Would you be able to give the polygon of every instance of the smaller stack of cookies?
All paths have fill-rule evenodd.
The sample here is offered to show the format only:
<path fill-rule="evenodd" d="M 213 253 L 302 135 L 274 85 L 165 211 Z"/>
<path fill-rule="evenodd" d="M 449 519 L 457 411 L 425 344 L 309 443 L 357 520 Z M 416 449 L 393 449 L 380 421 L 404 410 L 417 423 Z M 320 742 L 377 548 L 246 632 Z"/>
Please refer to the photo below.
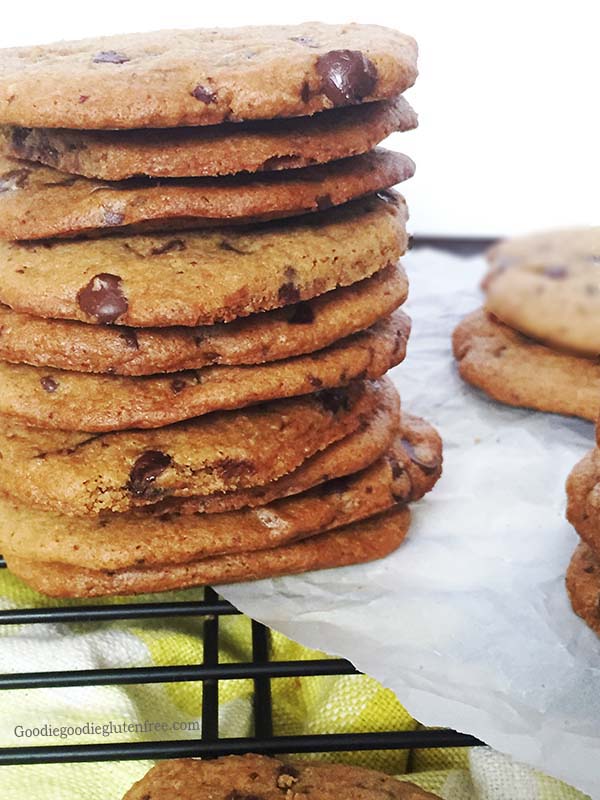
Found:
<path fill-rule="evenodd" d="M 581 539 L 572 558 L 567 573 L 567 590 L 574 610 L 600 637 L 600 428 L 596 427 L 596 445 L 572 470 L 567 481 L 567 517 L 576 530 Z"/>
<path fill-rule="evenodd" d="M 583 228 L 531 235 L 502 242 L 488 252 L 489 271 L 483 285 L 486 296 L 484 308 L 472 313 L 457 326 L 453 337 L 454 351 L 462 377 L 500 402 L 544 411 L 576 416 L 595 421 L 600 411 L 600 228 Z"/>
<path fill-rule="evenodd" d="M 413 128 L 417 117 L 401 94 L 416 78 L 416 47 L 411 38 L 377 26 L 304 26 L 160 32 L 0 52 L 0 109 L 5 155 L 0 177 L 0 399 L 0 547 L 10 569 L 40 591 L 57 596 L 124 594 L 259 578 L 366 561 L 388 554 L 405 538 L 410 520 L 407 505 L 431 489 L 441 471 L 441 441 L 429 424 L 402 411 L 397 393 L 384 373 L 403 360 L 411 322 L 401 309 L 409 285 L 398 260 L 407 247 L 406 204 L 388 188 L 412 175 L 414 166 L 409 157 L 374 147 L 388 132 Z"/>

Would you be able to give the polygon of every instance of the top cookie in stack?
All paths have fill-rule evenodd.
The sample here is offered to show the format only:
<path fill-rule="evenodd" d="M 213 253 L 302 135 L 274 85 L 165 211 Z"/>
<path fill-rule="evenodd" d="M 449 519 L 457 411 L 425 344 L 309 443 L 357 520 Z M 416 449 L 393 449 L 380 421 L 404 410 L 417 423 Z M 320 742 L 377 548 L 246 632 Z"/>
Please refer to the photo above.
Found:
<path fill-rule="evenodd" d="M 410 322 L 399 308 L 408 294 L 406 276 L 397 262 L 407 245 L 405 203 L 389 187 L 410 177 L 415 167 L 409 157 L 375 147 L 389 132 L 414 128 L 417 117 L 401 94 L 416 78 L 416 46 L 410 37 L 376 26 L 310 24 L 301 26 L 158 32 L 0 51 L 0 118 L 3 146 L 0 174 L 0 397 L 2 469 L 0 473 L 0 546 L 12 570 L 49 595 L 76 596 L 123 593 L 250 578 L 365 560 L 383 555 L 402 541 L 409 523 L 405 503 L 429 490 L 440 473 L 440 439 L 425 422 L 399 413 L 399 399 L 383 374 L 403 359 Z"/>

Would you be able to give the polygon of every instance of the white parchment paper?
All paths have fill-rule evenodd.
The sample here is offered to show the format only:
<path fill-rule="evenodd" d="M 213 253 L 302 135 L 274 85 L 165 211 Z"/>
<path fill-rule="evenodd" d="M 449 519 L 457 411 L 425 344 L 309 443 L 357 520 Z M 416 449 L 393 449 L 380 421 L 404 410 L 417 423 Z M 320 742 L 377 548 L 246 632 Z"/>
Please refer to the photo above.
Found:
<path fill-rule="evenodd" d="M 445 444 L 444 475 L 434 491 L 414 507 L 409 539 L 393 556 L 372 564 L 222 588 L 222 593 L 243 611 L 308 646 L 342 655 L 395 691 L 408 710 L 424 724 L 449 726 L 476 735 L 492 746 L 600 798 L 600 641 L 571 611 L 564 587 L 564 573 L 578 538 L 564 518 L 566 476 L 577 460 L 593 445 L 593 425 L 576 420 L 506 407 L 494 403 L 458 379 L 450 348 L 451 330 L 463 315 L 482 303 L 477 287 L 484 267 L 482 259 L 463 259 L 431 250 L 411 252 L 404 261 L 412 284 L 407 309 L 414 321 L 407 360 L 393 372 L 406 409 L 426 417 L 438 427 Z"/>

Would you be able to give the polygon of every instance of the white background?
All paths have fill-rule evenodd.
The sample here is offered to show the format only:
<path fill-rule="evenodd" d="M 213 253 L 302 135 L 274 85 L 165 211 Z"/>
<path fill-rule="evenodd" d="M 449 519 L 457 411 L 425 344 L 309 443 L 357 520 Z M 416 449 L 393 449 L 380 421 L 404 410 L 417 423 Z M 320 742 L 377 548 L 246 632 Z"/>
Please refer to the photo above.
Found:
<path fill-rule="evenodd" d="M 600 4 L 594 0 L 571 0 L 567 2 L 442 0 L 380 0 L 370 3 L 363 0 L 313 0 L 268 2 L 229 0 L 206 2 L 178 0 L 104 0 L 92 3 L 69 0 L 4 2 L 0 46 L 45 42 L 59 39 L 157 28 L 299 22 L 308 20 L 373 22 L 393 26 L 418 38 L 421 50 L 419 83 L 410 96 L 421 117 L 419 131 L 394 138 L 393 147 L 405 149 L 417 162 L 417 176 L 405 189 L 412 211 L 412 230 L 421 233 L 511 233 L 545 227 L 598 222 L 600 99 Z"/>

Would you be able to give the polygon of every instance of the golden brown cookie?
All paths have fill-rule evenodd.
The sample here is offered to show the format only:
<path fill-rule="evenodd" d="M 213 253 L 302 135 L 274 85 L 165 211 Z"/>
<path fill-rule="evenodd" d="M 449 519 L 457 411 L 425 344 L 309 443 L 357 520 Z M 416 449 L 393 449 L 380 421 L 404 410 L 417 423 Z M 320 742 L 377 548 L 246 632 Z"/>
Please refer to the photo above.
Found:
<path fill-rule="evenodd" d="M 216 412 L 182 423 L 144 431 L 135 430 L 94 435 L 3 424 L 0 433 L 0 491 L 20 500 L 25 505 L 75 515 L 92 515 L 104 510 L 123 511 L 157 502 L 163 498 L 213 494 L 263 486 L 295 470 L 308 458 L 362 427 L 376 411 L 394 406 L 395 388 L 385 379 L 380 383 L 362 382 L 301 397 L 278 401 L 233 412 Z"/>
<path fill-rule="evenodd" d="M 394 464 L 395 496 L 408 502 L 418 500 L 431 489 L 441 474 L 442 462 L 442 443 L 434 428 L 422 419 L 403 412 L 399 422 L 396 409 L 390 402 L 388 407 L 380 409 L 367 421 L 366 426 L 306 460 L 299 468 L 277 480 L 263 486 L 222 494 L 201 497 L 169 498 L 160 502 L 154 507 L 157 512 L 195 513 L 206 512 L 213 513 L 263 505 L 277 499 L 297 494 L 334 478 L 341 478 L 365 468 L 386 452 L 395 436 L 399 437 L 400 447 L 396 447 Z"/>
<path fill-rule="evenodd" d="M 577 615 L 581 617 L 594 632 L 600 636 L 600 560 L 585 543 L 580 543 L 574 553 L 567 571 L 566 582 L 567 589 L 573 609 Z"/>
<path fill-rule="evenodd" d="M 6 559 L 9 569 L 34 589 L 52 597 L 92 597 L 166 591 L 178 588 L 210 584 L 221 584 L 275 577 L 366 562 L 385 557 L 402 543 L 408 532 L 410 513 L 407 507 L 399 504 L 389 511 L 366 520 L 290 544 L 266 550 L 231 554 L 178 564 L 169 564 L 152 567 L 136 567 L 119 570 L 90 569 L 60 563 L 26 559 L 15 555 L 8 555 Z"/>
<path fill-rule="evenodd" d="M 600 362 L 555 351 L 528 338 L 490 317 L 481 309 L 466 317 L 455 329 L 453 337 L 454 354 L 458 362 L 459 371 L 463 379 L 485 392 L 495 400 L 509 405 L 527 407 L 542 411 L 576 416 L 595 421 L 600 411 Z"/>
<path fill-rule="evenodd" d="M 394 131 L 408 131 L 417 126 L 417 116 L 406 100 L 400 96 L 392 100 L 364 104 L 324 112 L 314 116 L 189 128 L 96 131 L 67 129 L 6 127 L 0 133 L 5 154 L 15 158 L 37 161 L 65 172 L 103 180 L 116 181 L 138 176 L 162 177 L 196 177 L 234 174 L 242 171 L 257 172 L 306 167 L 368 152 Z"/>
<path fill-rule="evenodd" d="M 0 238 L 11 240 L 33 240 L 89 234 L 223 226 L 290 217 L 323 210 L 388 188 L 411 177 L 414 172 L 414 164 L 407 156 L 380 148 L 371 152 L 327 164 L 277 172 L 208 178 L 170 179 L 159 180 L 144 178 L 112 183 L 70 175 L 39 164 L 0 157 Z"/>
<path fill-rule="evenodd" d="M 345 797 L 354 800 L 436 800 L 435 796 L 414 785 L 370 769 L 340 764 L 291 760 L 248 754 L 241 756 L 229 756 L 211 760 L 181 759 L 161 762 L 155 766 L 127 792 L 123 800 L 197 800 L 205 798 L 212 800 L 292 800 L 338 800 Z"/>
<path fill-rule="evenodd" d="M 392 29 L 371 25 L 329 25 L 314 22 L 291 26 L 258 26 L 224 29 L 167 30 L 96 38 L 31 47 L 10 48 L 0 51 L 0 122 L 37 127 L 108 128 L 133 128 L 215 124 L 227 121 L 309 115 L 325 109 L 394 97 L 407 89 L 416 79 L 416 44 L 412 38 Z"/>
<path fill-rule="evenodd" d="M 595 357 L 600 356 L 600 227 L 559 230 L 520 237 L 502 242 L 491 249 L 488 255 L 490 270 L 484 283 L 487 293 L 486 308 L 509 326 L 548 345 L 584 356 Z"/>
<path fill-rule="evenodd" d="M 94 325 L 68 320 L 51 320 L 20 313 L 0 304 L 0 359 L 15 363 L 22 363 L 68 370 L 126 375 L 147 375 L 200 368 L 216 364 L 231 365 L 260 364 L 316 351 L 358 331 L 363 330 L 394 311 L 407 298 L 408 282 L 403 267 L 389 266 L 370 277 L 349 286 L 330 291 L 316 298 L 225 323 L 198 327 L 136 328 L 114 325 Z"/>
<path fill-rule="evenodd" d="M 580 460 L 573 468 L 567 480 L 567 518 L 580 536 L 592 550 L 600 555 L 600 451 L 596 446 Z"/>
<path fill-rule="evenodd" d="M 152 508 L 121 514 L 107 513 L 94 517 L 74 517 L 34 510 L 4 496 L 0 496 L 0 550 L 7 559 L 15 557 L 71 565 L 88 569 L 118 570 L 129 568 L 154 568 L 168 564 L 180 564 L 220 555 L 271 549 L 367 518 L 391 508 L 399 502 L 406 503 L 404 473 L 401 462 L 405 457 L 402 441 L 399 435 L 383 457 L 359 473 L 329 481 L 301 494 L 281 499 L 257 508 L 214 514 L 161 514 Z M 436 476 L 429 480 L 429 489 L 435 484 Z M 436 454 L 438 464 L 441 460 L 441 451 Z"/>
<path fill-rule="evenodd" d="M 315 353 L 262 365 L 237 367 L 219 366 L 167 375 L 136 377 L 79 373 L 0 362 L 0 415 L 21 423 L 44 428 L 77 431 L 104 432 L 137 428 L 156 428 L 215 411 L 240 408 L 260 402 L 311 393 L 317 390 L 346 385 L 355 379 L 378 379 L 389 369 L 404 359 L 411 320 L 399 309 L 390 317 L 363 331 Z"/>
<path fill-rule="evenodd" d="M 292 304 L 361 280 L 396 262 L 406 247 L 406 205 L 400 196 L 389 192 L 308 217 L 251 228 L 148 236 L 116 236 L 95 240 L 0 243 L 0 301 L 15 310 L 41 317 L 73 319 L 88 323 L 105 324 L 115 323 L 134 327 L 207 325 Z"/>

